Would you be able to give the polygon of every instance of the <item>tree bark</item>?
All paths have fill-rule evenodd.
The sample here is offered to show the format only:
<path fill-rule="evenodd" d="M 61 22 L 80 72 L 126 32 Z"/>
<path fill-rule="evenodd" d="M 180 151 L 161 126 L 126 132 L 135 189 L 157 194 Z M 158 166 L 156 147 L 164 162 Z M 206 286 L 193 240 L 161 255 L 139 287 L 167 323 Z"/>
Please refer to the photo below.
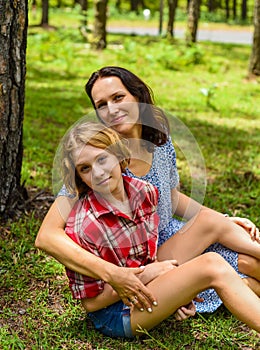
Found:
<path fill-rule="evenodd" d="M 108 0 L 95 0 L 95 17 L 93 35 L 93 39 L 92 46 L 96 49 L 100 50 L 105 49 L 107 44 L 106 37 L 106 32 L 107 12 L 107 8 Z"/>
<path fill-rule="evenodd" d="M 233 17 L 234 21 L 237 17 L 237 0 L 233 0 L 233 8 L 232 6 Z"/>
<path fill-rule="evenodd" d="M 49 25 L 49 0 L 42 0 L 42 13 L 41 26 L 46 27 Z"/>
<path fill-rule="evenodd" d="M 188 18 L 186 36 L 186 44 L 189 45 L 192 43 L 195 43 L 197 39 L 197 33 L 198 25 L 200 14 L 200 0 L 190 0 L 189 5 L 188 14 Z"/>
<path fill-rule="evenodd" d="M 159 35 L 163 34 L 162 33 L 163 22 L 164 10 L 164 0 L 160 0 L 159 13 Z"/>
<path fill-rule="evenodd" d="M 23 134 L 24 105 L 25 95 L 26 54 L 28 18 L 28 0 L 14 0 L 12 1 L 0 0 L 0 28 L 1 33 L 0 38 L 0 216 L 11 213 L 21 199 L 22 186 L 20 185 L 23 150 L 22 138 Z"/>
<path fill-rule="evenodd" d="M 249 67 L 249 75 L 252 76 L 260 76 L 260 0 L 255 0 L 254 11 L 254 27 L 253 42 L 251 55 Z"/>
<path fill-rule="evenodd" d="M 176 11 L 178 3 L 178 0 L 168 0 L 168 19 L 167 32 L 167 36 L 170 36 L 168 37 L 173 38 L 174 36 L 174 24 Z"/>
<path fill-rule="evenodd" d="M 140 6 L 143 10 L 145 7 L 145 5 L 144 0 L 130 0 L 130 11 L 132 12 L 136 12 L 136 14 L 137 14 L 141 13 L 139 12 L 139 8 Z"/>
<path fill-rule="evenodd" d="M 225 0 L 225 4 L 226 14 L 226 19 L 228 20 L 230 17 L 230 11 L 229 4 L 229 0 Z"/>
<path fill-rule="evenodd" d="M 241 5 L 241 18 L 243 21 L 247 19 L 247 0 L 242 0 Z"/>

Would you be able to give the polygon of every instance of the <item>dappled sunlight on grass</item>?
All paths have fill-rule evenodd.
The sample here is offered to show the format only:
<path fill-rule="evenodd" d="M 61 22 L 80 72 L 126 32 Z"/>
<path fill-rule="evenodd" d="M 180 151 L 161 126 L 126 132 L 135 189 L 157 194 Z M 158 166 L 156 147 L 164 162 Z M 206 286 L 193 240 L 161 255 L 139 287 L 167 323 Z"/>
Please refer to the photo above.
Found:
<path fill-rule="evenodd" d="M 156 103 L 187 126 L 197 142 L 205 160 L 207 174 L 207 188 L 205 204 L 221 212 L 247 216 L 259 225 L 260 189 L 259 147 L 260 141 L 260 83 L 246 80 L 250 47 L 245 45 L 228 45 L 201 43 L 188 50 L 181 40 L 169 41 L 165 38 L 141 37 L 130 37 L 126 35 L 108 35 L 108 48 L 102 52 L 94 52 L 80 34 L 77 24 L 78 9 L 67 13 L 66 19 L 68 28 L 47 31 L 37 27 L 30 28 L 28 41 L 26 95 L 24 127 L 24 152 L 22 178 L 28 188 L 33 190 L 32 196 L 44 189 L 47 193 L 30 205 L 32 210 L 19 220 L 0 225 L 1 251 L 1 267 L 0 302 L 2 307 L 0 337 L 4 349 L 64 349 L 75 350 L 108 349 L 129 350 L 166 348 L 170 350 L 185 349 L 189 350 L 228 349 L 256 349 L 260 346 L 259 337 L 238 321 L 223 308 L 211 315 L 198 316 L 180 323 L 170 318 L 155 329 L 132 341 L 109 339 L 96 332 L 79 304 L 72 300 L 63 266 L 34 247 L 34 240 L 43 217 L 53 199 L 51 195 L 51 177 L 53 158 L 57 147 L 66 130 L 78 119 L 92 111 L 90 103 L 84 90 L 84 85 L 92 72 L 105 65 L 120 65 L 131 70 L 142 78 L 154 90 Z M 181 151 L 176 147 L 182 190 L 189 194 L 192 181 L 187 161 Z M 170 118 L 172 139 L 176 134 L 174 119 Z M 39 23 L 39 15 L 31 23 Z M 50 16 L 58 16 L 53 10 Z"/>

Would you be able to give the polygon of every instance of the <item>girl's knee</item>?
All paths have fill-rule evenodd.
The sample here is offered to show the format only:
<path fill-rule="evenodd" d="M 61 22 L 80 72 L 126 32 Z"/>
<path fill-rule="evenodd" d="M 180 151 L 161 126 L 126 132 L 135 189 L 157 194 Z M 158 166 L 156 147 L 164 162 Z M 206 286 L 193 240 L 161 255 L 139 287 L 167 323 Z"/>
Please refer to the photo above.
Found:
<path fill-rule="evenodd" d="M 219 270 L 217 269 L 225 269 L 228 265 L 228 264 L 224 259 L 224 258 L 217 253 L 213 252 L 209 252 L 201 255 L 201 258 L 202 256 L 204 261 L 203 261 L 205 268 L 208 268 L 210 272 L 211 271 L 214 272 Z"/>
<path fill-rule="evenodd" d="M 202 255 L 204 258 L 203 264 L 205 268 L 206 273 L 214 280 L 218 279 L 222 279 L 224 275 L 229 275 L 234 272 L 233 268 L 226 262 L 224 258 L 217 253 L 213 252 L 209 252 Z"/>

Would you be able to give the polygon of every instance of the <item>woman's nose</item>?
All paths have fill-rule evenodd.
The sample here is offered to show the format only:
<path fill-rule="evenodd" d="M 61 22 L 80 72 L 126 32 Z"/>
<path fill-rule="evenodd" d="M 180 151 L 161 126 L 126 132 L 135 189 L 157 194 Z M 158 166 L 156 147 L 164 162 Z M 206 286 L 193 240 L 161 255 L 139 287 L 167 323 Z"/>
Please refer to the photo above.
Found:
<path fill-rule="evenodd" d="M 119 110 L 118 105 L 112 102 L 108 102 L 107 106 L 109 114 L 112 115 L 117 114 Z"/>

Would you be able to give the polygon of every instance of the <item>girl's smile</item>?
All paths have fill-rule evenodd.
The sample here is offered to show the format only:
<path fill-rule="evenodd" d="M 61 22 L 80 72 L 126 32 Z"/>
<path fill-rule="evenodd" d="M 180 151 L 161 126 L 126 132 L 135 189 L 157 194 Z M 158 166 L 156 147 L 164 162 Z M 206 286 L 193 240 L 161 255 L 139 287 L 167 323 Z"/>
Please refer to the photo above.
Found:
<path fill-rule="evenodd" d="M 109 152 L 104 149 L 98 148 L 90 145 L 86 145 L 82 148 L 77 150 L 74 155 L 75 159 L 75 164 L 76 170 L 78 174 L 86 185 L 92 189 L 107 197 L 112 195 L 114 197 L 118 200 L 124 199 L 124 189 L 120 165 L 116 156 Z"/>

